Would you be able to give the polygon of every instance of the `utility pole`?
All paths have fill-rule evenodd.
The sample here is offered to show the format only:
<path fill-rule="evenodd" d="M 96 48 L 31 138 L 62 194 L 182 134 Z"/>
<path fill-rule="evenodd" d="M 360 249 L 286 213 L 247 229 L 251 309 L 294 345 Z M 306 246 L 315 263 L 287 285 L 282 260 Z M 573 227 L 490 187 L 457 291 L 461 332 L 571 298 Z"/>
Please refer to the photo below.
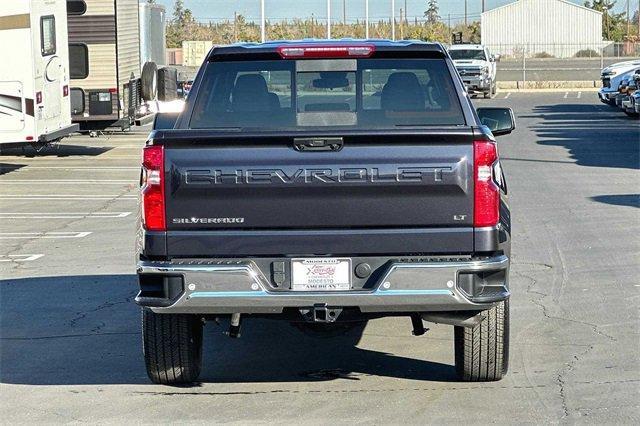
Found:
<path fill-rule="evenodd" d="M 327 39 L 331 39 L 331 0 L 327 0 Z"/>
<path fill-rule="evenodd" d="M 400 25 L 400 39 L 403 40 L 404 38 L 404 27 L 403 14 L 403 10 L 404 9 L 400 8 L 400 21 L 399 19 Z"/>
<path fill-rule="evenodd" d="M 368 39 L 369 37 L 369 0 L 365 0 L 365 39 Z"/>
<path fill-rule="evenodd" d="M 404 0 L 404 17 L 405 25 L 408 25 L 408 17 L 407 13 L 408 11 L 407 4 L 407 0 Z"/>
<path fill-rule="evenodd" d="M 467 0 L 465 0 L 464 3 L 464 23 L 466 28 L 468 24 L 468 20 L 467 18 L 468 14 L 468 10 L 467 5 L 468 7 Z"/>
<path fill-rule="evenodd" d="M 610 35 L 608 21 L 608 1 L 604 1 L 604 9 L 605 17 L 604 15 L 605 21 L 605 27 L 606 37 L 608 41 L 610 39 Z"/>
<path fill-rule="evenodd" d="M 626 9 L 627 27 L 627 37 L 631 36 L 630 35 L 630 21 L 631 17 L 630 16 L 630 0 L 627 0 L 626 5 Z"/>
<path fill-rule="evenodd" d="M 392 40 L 395 40 L 395 0 L 391 0 L 391 36 Z"/>
<path fill-rule="evenodd" d="M 314 23 L 315 25 L 314 19 L 314 15 L 312 12 L 311 19 L 311 38 L 314 38 Z"/>
<path fill-rule="evenodd" d="M 448 13 L 448 19 L 449 37 L 449 43 L 451 46 L 452 42 L 452 32 L 451 19 L 451 15 L 452 14 Z"/>
<path fill-rule="evenodd" d="M 481 5 L 481 12 L 484 13 L 485 11 L 485 0 L 482 0 Z"/>
<path fill-rule="evenodd" d="M 234 11 L 234 28 L 233 26 L 234 34 L 234 42 L 237 43 L 238 41 L 237 21 L 237 11 Z"/>
<path fill-rule="evenodd" d="M 261 42 L 264 43 L 265 41 L 265 0 L 261 0 Z"/>
<path fill-rule="evenodd" d="M 343 14 L 343 25 L 346 25 L 346 0 L 343 0 L 342 4 Z"/>

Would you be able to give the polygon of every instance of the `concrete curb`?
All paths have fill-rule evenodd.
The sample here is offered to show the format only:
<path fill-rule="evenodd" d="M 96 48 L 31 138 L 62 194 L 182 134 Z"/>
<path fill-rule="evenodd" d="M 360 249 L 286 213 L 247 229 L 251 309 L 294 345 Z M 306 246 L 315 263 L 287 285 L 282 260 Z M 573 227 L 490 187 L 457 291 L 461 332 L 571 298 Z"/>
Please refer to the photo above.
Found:
<path fill-rule="evenodd" d="M 593 89 L 597 90 L 601 85 L 601 81 L 586 80 L 588 81 L 510 81 L 498 81 L 497 85 L 499 89 L 507 90 L 548 89 Z"/>
<path fill-rule="evenodd" d="M 576 92 L 597 93 L 599 88 L 549 88 L 533 89 L 530 88 L 526 89 L 499 89 L 497 93 L 505 93 L 509 92 L 518 93 L 555 93 Z"/>

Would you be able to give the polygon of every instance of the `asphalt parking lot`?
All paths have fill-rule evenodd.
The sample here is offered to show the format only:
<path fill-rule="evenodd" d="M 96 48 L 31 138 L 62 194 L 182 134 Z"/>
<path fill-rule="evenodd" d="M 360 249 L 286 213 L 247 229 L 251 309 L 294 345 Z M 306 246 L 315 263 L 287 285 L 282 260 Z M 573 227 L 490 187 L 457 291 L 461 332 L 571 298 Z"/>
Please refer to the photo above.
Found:
<path fill-rule="evenodd" d="M 241 423 L 348 423 L 478 423 L 542 423 L 575 422 L 622 424 L 640 424 L 640 329 L 639 325 L 640 267 L 640 123 L 597 101 L 595 92 L 501 93 L 493 100 L 476 100 L 477 105 L 511 106 L 517 115 L 518 130 L 498 140 L 509 187 L 513 225 L 512 316 L 510 372 L 502 382 L 483 384 L 457 382 L 453 370 L 453 327 L 434 325 L 424 337 L 412 337 L 408 318 L 371 321 L 362 333 L 327 339 L 311 339 L 285 323 L 247 319 L 241 340 L 225 338 L 226 328 L 207 323 L 202 384 L 189 388 L 154 386 L 147 380 L 142 359 L 139 310 L 135 305 L 134 245 L 140 153 L 146 134 L 144 130 L 92 139 L 82 136 L 65 139 L 60 146 L 38 153 L 16 151 L 0 157 L 0 406 L 2 423 L 100 422 L 127 423 L 227 421 Z"/>

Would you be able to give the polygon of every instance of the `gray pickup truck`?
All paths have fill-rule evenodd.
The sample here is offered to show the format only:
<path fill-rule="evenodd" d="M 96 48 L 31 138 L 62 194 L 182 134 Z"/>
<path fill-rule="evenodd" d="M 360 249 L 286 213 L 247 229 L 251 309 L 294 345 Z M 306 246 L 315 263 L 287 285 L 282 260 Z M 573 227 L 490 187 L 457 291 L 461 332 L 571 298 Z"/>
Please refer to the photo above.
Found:
<path fill-rule="evenodd" d="M 494 136 L 510 133 L 516 125 L 509 108 L 474 108 L 443 45 L 411 41 L 353 40 L 317 41 L 303 40 L 213 47 L 197 75 L 183 113 L 159 114 L 143 152 L 137 270 L 140 290 L 135 302 L 142 307 L 144 356 L 149 377 L 157 384 L 189 383 L 197 380 L 201 369 L 203 325 L 209 321 L 228 320 L 230 337 L 238 337 L 243 317 L 266 317 L 286 320 L 307 331 L 333 333 L 378 317 L 401 316 L 410 318 L 414 335 L 424 334 L 423 321 L 454 325 L 455 366 L 462 381 L 501 380 L 508 366 L 510 219 L 506 184 Z"/>

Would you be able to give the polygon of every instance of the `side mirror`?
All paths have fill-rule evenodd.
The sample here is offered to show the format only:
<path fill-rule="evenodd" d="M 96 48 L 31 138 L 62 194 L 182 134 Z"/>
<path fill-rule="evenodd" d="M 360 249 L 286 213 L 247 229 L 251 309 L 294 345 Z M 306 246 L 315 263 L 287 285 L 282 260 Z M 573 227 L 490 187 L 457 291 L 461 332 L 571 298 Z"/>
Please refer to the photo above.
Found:
<path fill-rule="evenodd" d="M 171 112 L 169 113 L 157 113 L 154 120 L 153 125 L 153 130 L 168 130 L 173 129 L 176 123 L 177 119 L 180 114 L 179 112 Z"/>
<path fill-rule="evenodd" d="M 515 119 L 511 108 L 491 107 L 482 107 L 477 109 L 477 113 L 480 119 L 481 124 L 486 126 L 490 129 L 494 136 L 509 134 L 516 128 Z"/>
<path fill-rule="evenodd" d="M 492 54 L 493 61 L 496 62 L 500 62 L 500 60 L 501 56 L 498 54 L 494 54 L 493 56 Z"/>

